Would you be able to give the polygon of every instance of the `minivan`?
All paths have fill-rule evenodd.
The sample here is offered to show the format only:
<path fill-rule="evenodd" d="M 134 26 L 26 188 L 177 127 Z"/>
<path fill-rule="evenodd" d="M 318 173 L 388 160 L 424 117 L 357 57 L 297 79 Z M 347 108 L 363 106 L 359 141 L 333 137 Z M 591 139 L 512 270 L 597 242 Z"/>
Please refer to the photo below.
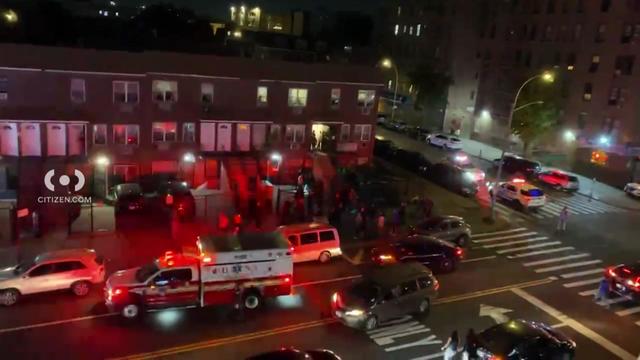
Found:
<path fill-rule="evenodd" d="M 386 321 L 413 313 L 424 316 L 428 314 L 431 306 L 438 293 L 439 283 L 430 270 L 416 262 L 408 262 L 389 265 L 372 267 L 363 273 L 362 279 L 332 294 L 331 301 L 332 315 L 338 318 L 341 322 L 350 327 L 359 328 L 369 331 L 373 330 Z"/>
<path fill-rule="evenodd" d="M 293 249 L 293 261 L 296 263 L 316 260 L 322 263 L 328 263 L 332 258 L 341 256 L 340 239 L 337 229 L 328 224 L 312 222 L 313 223 L 304 223 L 280 226 L 277 230 L 289 241 Z"/>

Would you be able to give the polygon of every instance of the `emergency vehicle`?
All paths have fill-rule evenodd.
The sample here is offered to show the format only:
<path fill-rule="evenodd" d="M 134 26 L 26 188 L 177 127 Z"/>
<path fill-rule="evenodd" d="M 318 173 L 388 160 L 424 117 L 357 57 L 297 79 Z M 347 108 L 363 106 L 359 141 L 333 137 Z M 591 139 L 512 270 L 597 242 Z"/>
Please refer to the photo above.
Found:
<path fill-rule="evenodd" d="M 494 188 L 492 184 L 489 191 L 492 196 L 494 191 L 497 191 L 497 197 L 507 201 L 517 202 L 523 209 L 536 209 L 546 205 L 546 196 L 542 190 L 526 182 L 524 179 L 516 178 L 511 181 L 500 183 Z"/>
<path fill-rule="evenodd" d="M 290 294 L 293 273 L 292 250 L 287 240 L 277 233 L 261 234 L 243 234 L 231 236 L 209 236 L 199 237 L 196 250 L 193 254 L 168 252 L 151 263 L 140 267 L 118 271 L 109 277 L 105 287 L 105 303 L 110 310 L 120 312 L 123 317 L 130 319 L 138 317 L 144 311 L 157 309 L 181 307 L 200 307 L 227 304 L 237 304 L 251 310 L 258 308 L 266 298 Z"/>

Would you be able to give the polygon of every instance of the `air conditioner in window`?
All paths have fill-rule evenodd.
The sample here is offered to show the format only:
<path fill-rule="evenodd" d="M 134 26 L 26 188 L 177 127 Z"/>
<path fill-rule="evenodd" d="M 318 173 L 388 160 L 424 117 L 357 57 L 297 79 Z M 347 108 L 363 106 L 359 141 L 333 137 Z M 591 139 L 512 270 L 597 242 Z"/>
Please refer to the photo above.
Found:
<path fill-rule="evenodd" d="M 0 95 L 0 101 L 4 101 L 8 100 L 8 94 L 5 92 L 1 92 Z"/>

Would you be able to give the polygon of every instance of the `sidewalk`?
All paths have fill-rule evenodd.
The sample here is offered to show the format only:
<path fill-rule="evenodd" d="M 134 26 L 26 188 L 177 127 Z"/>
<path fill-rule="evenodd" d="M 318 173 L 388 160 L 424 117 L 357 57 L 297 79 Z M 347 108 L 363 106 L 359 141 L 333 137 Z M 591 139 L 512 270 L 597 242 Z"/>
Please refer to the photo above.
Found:
<path fill-rule="evenodd" d="M 593 180 L 581 175 L 570 172 L 563 169 L 563 171 L 575 176 L 579 179 L 581 185 L 578 194 L 595 199 L 607 204 L 618 207 L 630 210 L 640 210 L 640 202 L 630 198 L 622 191 L 619 189 L 597 181 L 594 184 Z M 475 140 L 469 139 L 463 139 L 463 150 L 468 154 L 476 158 L 490 162 L 501 157 L 502 150 Z M 543 170 L 549 169 L 543 166 Z"/>

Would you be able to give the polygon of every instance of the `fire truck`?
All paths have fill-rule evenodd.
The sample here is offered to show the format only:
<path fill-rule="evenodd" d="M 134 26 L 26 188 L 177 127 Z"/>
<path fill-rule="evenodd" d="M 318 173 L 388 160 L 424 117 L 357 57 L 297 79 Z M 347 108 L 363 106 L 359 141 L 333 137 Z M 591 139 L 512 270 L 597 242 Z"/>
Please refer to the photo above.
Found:
<path fill-rule="evenodd" d="M 152 262 L 143 266 L 119 271 L 109 277 L 105 286 L 105 303 L 110 310 L 118 312 L 127 319 L 132 319 L 149 310 L 183 307 L 201 307 L 228 304 L 240 305 L 249 310 L 258 309 L 265 299 L 290 294 L 293 273 L 292 250 L 287 240 L 277 233 L 260 234 L 243 234 L 223 236 L 203 236 L 199 237 L 193 250 L 176 253 L 170 251 Z"/>

